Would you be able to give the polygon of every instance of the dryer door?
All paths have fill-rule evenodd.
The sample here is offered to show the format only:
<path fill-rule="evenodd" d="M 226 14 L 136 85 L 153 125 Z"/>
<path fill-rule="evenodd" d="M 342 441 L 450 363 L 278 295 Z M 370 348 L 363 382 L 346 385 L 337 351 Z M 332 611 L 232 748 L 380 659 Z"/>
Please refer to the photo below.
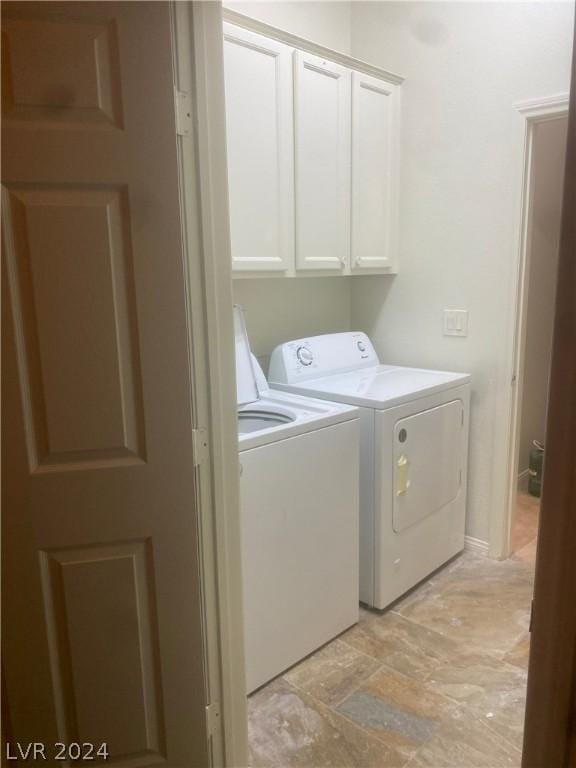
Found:
<path fill-rule="evenodd" d="M 399 419 L 395 424 L 393 434 L 393 530 L 398 533 L 406 529 L 455 500 L 461 486 L 463 449 L 462 438 L 464 408 L 461 400 L 457 400 Z"/>

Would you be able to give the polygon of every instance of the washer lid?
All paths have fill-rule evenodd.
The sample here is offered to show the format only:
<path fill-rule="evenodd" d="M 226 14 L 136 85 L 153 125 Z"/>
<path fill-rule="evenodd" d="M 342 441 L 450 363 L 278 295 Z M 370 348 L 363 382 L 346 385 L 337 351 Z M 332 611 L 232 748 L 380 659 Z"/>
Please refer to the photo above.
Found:
<path fill-rule="evenodd" d="M 238 405 L 244 405 L 255 402 L 259 400 L 259 393 L 248 339 L 245 326 L 243 310 L 240 306 L 234 305 L 235 354 L 237 393 L 237 401 Z"/>

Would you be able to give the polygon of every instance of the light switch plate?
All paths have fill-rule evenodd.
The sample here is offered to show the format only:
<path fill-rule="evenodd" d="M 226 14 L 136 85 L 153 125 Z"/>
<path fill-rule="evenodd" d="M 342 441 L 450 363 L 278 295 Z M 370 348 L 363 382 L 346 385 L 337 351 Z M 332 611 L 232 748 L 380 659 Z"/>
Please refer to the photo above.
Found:
<path fill-rule="evenodd" d="M 447 336 L 455 336 L 466 337 L 468 334 L 468 310 L 452 309 L 445 309 L 443 316 L 443 334 Z"/>

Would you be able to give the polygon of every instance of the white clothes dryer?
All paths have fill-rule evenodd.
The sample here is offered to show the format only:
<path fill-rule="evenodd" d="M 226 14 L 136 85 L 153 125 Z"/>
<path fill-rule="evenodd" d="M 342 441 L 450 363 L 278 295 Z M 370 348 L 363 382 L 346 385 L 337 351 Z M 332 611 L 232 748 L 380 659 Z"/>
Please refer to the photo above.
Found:
<path fill-rule="evenodd" d="M 269 381 L 272 388 L 359 406 L 360 412 L 360 600 L 382 610 L 463 549 L 466 506 L 470 378 L 468 374 L 406 368 L 381 364 L 369 338 L 362 332 L 346 332 L 290 341 L 277 347 L 271 357 Z"/>

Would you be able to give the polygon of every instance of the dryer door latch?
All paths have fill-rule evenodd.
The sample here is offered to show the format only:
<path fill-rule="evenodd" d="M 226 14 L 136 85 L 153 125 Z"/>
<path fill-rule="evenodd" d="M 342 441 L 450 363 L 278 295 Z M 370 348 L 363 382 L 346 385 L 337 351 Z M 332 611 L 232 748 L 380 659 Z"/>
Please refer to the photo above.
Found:
<path fill-rule="evenodd" d="M 400 496 L 405 494 L 410 486 L 410 482 L 408 478 L 409 459 L 403 453 L 396 461 L 395 484 L 396 496 Z"/>

